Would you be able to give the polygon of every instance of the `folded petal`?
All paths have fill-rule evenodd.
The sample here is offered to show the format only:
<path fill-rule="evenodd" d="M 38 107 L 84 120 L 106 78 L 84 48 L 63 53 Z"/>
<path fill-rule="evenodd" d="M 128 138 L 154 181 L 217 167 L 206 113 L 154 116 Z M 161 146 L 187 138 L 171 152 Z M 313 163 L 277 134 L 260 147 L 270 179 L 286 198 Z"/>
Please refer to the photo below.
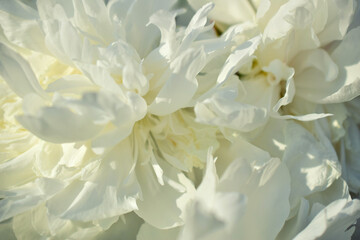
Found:
<path fill-rule="evenodd" d="M 201 70 L 204 66 L 206 61 L 205 56 L 204 50 L 202 48 L 198 49 L 192 49 L 190 48 L 184 52 L 172 62 L 170 67 L 171 73 L 169 77 L 160 91 L 153 102 L 150 104 L 148 109 L 150 113 L 158 115 L 164 115 L 169 114 L 179 109 L 187 106 L 197 90 L 198 84 L 196 78 L 196 76 Z"/>
<path fill-rule="evenodd" d="M 217 84 L 221 84 L 222 83 L 239 70 L 241 66 L 250 61 L 253 59 L 253 54 L 256 50 L 260 42 L 261 38 L 261 36 L 257 36 L 242 44 L 237 47 L 233 52 L 227 59 L 221 71 L 217 80 Z"/>
<path fill-rule="evenodd" d="M 336 179 L 340 177 L 341 172 L 336 153 L 331 143 L 324 135 L 321 129 L 317 129 L 316 133 L 319 140 L 316 140 L 312 134 L 299 125 L 292 122 L 288 122 L 285 128 L 285 142 L 286 146 L 283 159 L 290 171 L 292 191 L 290 197 L 291 206 L 293 207 L 297 204 L 301 197 L 306 196 L 312 193 L 324 190 L 332 184 Z"/>
<path fill-rule="evenodd" d="M 140 187 L 133 170 L 135 162 L 132 155 L 132 150 L 130 146 L 130 142 L 127 140 L 122 142 L 115 147 L 109 153 L 105 153 L 102 161 L 97 171 L 90 175 L 87 179 L 74 181 L 61 192 L 48 201 L 47 205 L 50 214 L 60 217 L 64 219 L 69 219 L 83 221 L 88 221 L 96 219 L 101 219 L 115 216 L 130 212 L 137 208 L 136 200 L 139 196 L 140 192 Z"/>
<path fill-rule="evenodd" d="M 18 54 L 9 48 L 4 45 L 5 44 L 0 43 L 0 74 L 15 93 L 21 97 L 31 93 L 37 94 L 47 99 L 47 95 L 40 85 L 37 79 L 28 62 L 27 62 Z"/>
<path fill-rule="evenodd" d="M 333 240 L 338 239 L 350 239 L 353 233 L 354 229 L 347 229 L 360 217 L 360 201 L 356 199 L 350 201 L 347 199 L 340 199 L 327 206 L 311 221 L 309 225 L 294 238 L 294 240 L 309 239 L 318 239 L 316 238 Z"/>
<path fill-rule="evenodd" d="M 37 11 L 19 0 L 14 1 L 10 1 L 2 2 L 0 6 L 0 24 L 6 37 L 7 37 L 9 41 L 19 46 L 40 52 L 48 53 L 45 43 L 44 38 L 44 34 L 39 23 L 39 15 Z"/>

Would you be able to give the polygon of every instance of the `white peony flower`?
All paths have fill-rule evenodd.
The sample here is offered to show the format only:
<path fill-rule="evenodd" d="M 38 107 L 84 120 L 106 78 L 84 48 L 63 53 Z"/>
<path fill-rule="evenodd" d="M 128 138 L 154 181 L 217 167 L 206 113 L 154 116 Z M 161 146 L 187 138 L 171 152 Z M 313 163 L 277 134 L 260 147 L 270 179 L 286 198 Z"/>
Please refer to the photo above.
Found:
<path fill-rule="evenodd" d="M 2 83 L 2 89 L 6 94 L 1 100 L 4 107 L 2 143 L 5 157 L 0 162 L 1 176 L 11 179 L 2 182 L 0 209 L 0 221 L 12 218 L 14 235 L 21 238 L 26 236 L 72 238 L 88 238 L 108 229 L 122 215 L 133 211 L 144 220 L 159 228 L 168 228 L 183 224 L 182 210 L 192 188 L 184 174 L 192 178 L 194 168 L 204 168 L 208 147 L 217 148 L 216 128 L 195 123 L 195 116 L 190 108 L 200 86 L 196 77 L 206 63 L 212 58 L 216 49 L 222 50 L 228 43 L 222 39 L 196 40 L 198 36 L 213 26 L 207 24 L 206 14 L 214 7 L 210 3 L 197 12 L 185 29 L 176 27 L 175 17 L 182 11 L 170 9 L 175 1 L 111 1 L 107 4 L 100 0 L 82 1 L 39 1 L 32 6 L 20 1 L 9 1 L 0 3 L 0 17 L 3 34 L 0 46 L 0 73 L 6 84 Z"/>
<path fill-rule="evenodd" d="M 357 0 L 291 0 L 287 1 L 257 0 L 196 1 L 187 1 L 198 11 L 184 14 L 188 5 L 185 1 L 167 0 L 13 0 L 0 3 L 0 197 L 0 235 L 10 239 L 160 239 L 342 239 L 349 239 L 355 230 L 349 226 L 360 217 L 360 201 L 350 199 L 359 193 L 359 136 L 360 54 L 357 46 L 360 30 L 355 11 Z"/>
<path fill-rule="evenodd" d="M 354 11 L 354 1 L 348 1 L 339 9 L 335 10 L 337 1 L 310 1 L 288 1 L 273 3 L 269 1 L 263 1 L 259 6 L 256 19 L 252 21 L 230 27 L 223 35 L 236 31 L 237 36 L 232 38 L 237 43 L 231 51 L 218 75 L 216 86 L 212 89 L 214 93 L 198 103 L 195 109 L 198 121 L 213 125 L 218 121 L 225 127 L 246 132 L 263 125 L 269 117 L 307 121 L 325 117 L 330 115 L 318 112 L 317 104 L 346 102 L 354 98 L 360 94 L 359 79 L 355 76 L 359 69 L 359 54 L 349 49 L 356 49 L 356 42 L 360 37 L 358 28 L 354 28 L 346 33 Z M 237 93 L 234 89 L 233 83 L 235 73 L 239 74 L 241 82 L 237 84 Z M 310 102 L 315 105 L 311 108 L 306 110 L 296 103 Z M 242 4 L 248 1 L 230 1 Z M 255 127 L 242 127 L 250 124 Z M 224 107 L 218 107 L 220 101 Z M 334 40 L 342 40 L 339 44 Z M 229 84 L 230 88 L 222 88 Z M 222 15 L 225 19 L 229 15 Z M 236 120 L 236 124 L 230 122 Z"/>
<path fill-rule="evenodd" d="M 192 201 L 188 203 L 185 218 L 185 224 L 182 229 L 166 231 L 157 230 L 149 226 L 145 223 L 141 228 L 138 237 L 139 240 L 151 239 L 154 234 L 161 236 L 168 236 L 168 239 L 218 239 L 222 238 L 231 239 L 273 239 L 280 230 L 286 219 L 289 212 L 289 203 L 288 199 L 290 190 L 289 174 L 284 164 L 281 163 L 279 159 L 272 159 L 264 152 L 244 142 L 238 142 L 240 147 L 248 148 L 248 156 L 244 155 L 234 160 L 224 173 L 219 181 L 214 162 L 210 154 L 209 156 L 205 175 Z M 254 158 L 254 156 L 261 157 L 263 158 Z"/>
<path fill-rule="evenodd" d="M 355 230 L 347 228 L 358 218 L 360 212 L 360 201 L 352 200 L 344 195 L 334 196 L 334 191 L 337 187 L 340 191 L 344 185 L 336 183 L 331 187 L 332 193 L 329 191 L 321 195 L 302 198 L 297 215 L 291 216 L 289 203 L 290 183 L 296 179 L 291 179 L 291 174 L 285 164 L 278 159 L 272 158 L 265 152 L 242 140 L 233 145 L 233 152 L 238 152 L 234 155 L 243 156 L 233 161 L 228 167 L 219 180 L 213 161 L 210 156 L 204 178 L 197 191 L 193 200 L 188 203 L 185 219 L 185 225 L 174 229 L 164 230 L 157 229 L 146 223 L 141 226 L 137 240 L 158 239 L 291 239 L 349 239 Z M 318 201 L 323 197 L 329 202 L 323 204 Z"/>

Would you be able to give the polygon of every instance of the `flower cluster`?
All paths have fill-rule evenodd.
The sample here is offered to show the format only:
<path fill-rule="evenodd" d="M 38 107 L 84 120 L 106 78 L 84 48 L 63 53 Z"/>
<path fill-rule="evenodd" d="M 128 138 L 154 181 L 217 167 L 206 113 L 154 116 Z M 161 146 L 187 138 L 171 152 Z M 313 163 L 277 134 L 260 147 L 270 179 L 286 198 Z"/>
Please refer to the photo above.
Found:
<path fill-rule="evenodd" d="M 3 239 L 96 239 L 179 240 L 252 239 L 256 240 L 350 239 L 356 229 L 353 225 L 360 216 L 360 109 L 360 2 L 355 0 L 108 0 L 10 0 L 0 2 L 0 234 Z"/>

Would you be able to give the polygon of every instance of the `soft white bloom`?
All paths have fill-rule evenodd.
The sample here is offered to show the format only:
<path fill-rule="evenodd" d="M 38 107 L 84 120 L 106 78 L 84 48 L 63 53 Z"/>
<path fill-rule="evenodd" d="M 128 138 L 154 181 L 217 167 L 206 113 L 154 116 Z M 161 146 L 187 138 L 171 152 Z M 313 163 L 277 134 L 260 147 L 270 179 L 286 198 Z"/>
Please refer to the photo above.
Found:
<path fill-rule="evenodd" d="M 0 236 L 22 239 L 116 239 L 120 236 L 126 239 L 285 239 L 349 239 L 355 228 L 347 229 L 360 215 L 360 202 L 351 199 L 350 192 L 359 194 L 360 113 L 358 98 L 360 91 L 360 53 L 357 44 L 360 38 L 360 28 L 356 18 L 352 23 L 356 0 L 254 0 L 250 1 L 237 0 L 215 1 L 215 5 L 206 0 L 188 1 L 198 11 L 185 14 L 186 1 L 164 0 L 14 0 L 0 2 L 0 184 Z"/>
<path fill-rule="evenodd" d="M 209 146 L 217 149 L 216 128 L 197 124 L 191 107 L 197 92 L 202 88 L 195 77 L 212 57 L 216 49 L 222 50 L 228 43 L 220 39 L 197 41 L 198 36 L 213 26 L 207 25 L 206 15 L 213 7 L 210 3 L 196 13 L 186 28 L 176 28 L 175 17 L 182 12 L 171 8 L 175 1 L 111 1 L 107 4 L 100 0 L 82 1 L 39 1 L 32 6 L 20 1 L 8 1 L 0 3 L 0 16 L 3 33 L 0 45 L 0 74 L 6 83 L 1 85 L 4 94 L 1 100 L 4 107 L 1 149 L 5 149 L 0 164 L 1 175 L 4 179 L 1 188 L 0 221 L 12 218 L 14 232 L 17 237 L 34 236 L 69 238 L 86 238 L 94 236 L 107 229 L 118 220 L 119 216 L 133 211 L 144 220 L 159 228 L 168 228 L 183 224 L 183 208 L 193 187 L 185 176 L 192 178 L 194 168 L 204 167 Z"/>
<path fill-rule="evenodd" d="M 328 116 L 329 114 L 318 112 L 317 104 L 346 102 L 354 98 L 360 94 L 359 78 L 357 76 L 360 61 L 356 46 L 357 42 L 360 38 L 360 30 L 356 28 L 346 32 L 354 12 L 355 4 L 352 0 L 341 3 L 341 8 L 336 9 L 338 2 L 334 1 L 305 1 L 284 1 L 280 2 L 262 1 L 259 6 L 256 19 L 232 26 L 223 35 L 236 31 L 236 36 L 232 38 L 236 43 L 223 65 L 222 69 L 218 71 L 217 83 L 209 97 L 198 103 L 195 109 L 199 121 L 213 125 L 220 121 L 222 126 L 241 131 L 250 131 L 252 127 L 243 129 L 243 125 L 259 126 L 263 125 L 268 117 L 308 121 Z M 313 108 L 306 111 L 295 103 L 310 102 L 314 104 Z M 241 81 L 235 91 L 233 83 L 235 73 L 239 74 Z M 229 116 L 236 120 L 237 124 L 231 123 Z M 228 1 L 243 4 L 249 1 Z M 223 107 L 216 107 L 221 100 Z M 225 85 L 232 85 L 227 91 Z M 229 15 L 222 15 L 225 20 Z M 257 116 L 254 121 L 250 116 Z M 223 64 L 219 60 L 218 67 Z M 340 44 L 334 40 L 341 40 Z"/>
<path fill-rule="evenodd" d="M 224 35 L 236 31 L 238 35 L 233 37 L 235 44 L 227 58 L 217 63 L 224 66 L 216 72 L 217 83 L 194 108 L 199 122 L 219 126 L 227 139 L 233 143 L 239 137 L 244 137 L 257 146 L 269 152 L 271 156 L 280 158 L 289 169 L 291 180 L 290 206 L 291 210 L 286 223 L 278 238 L 287 240 L 294 237 L 311 221 L 304 218 L 304 213 L 299 210 L 305 203 L 310 206 L 318 204 L 325 206 L 341 198 L 350 199 L 349 191 L 340 174 L 351 184 L 354 191 L 358 173 L 357 166 L 358 161 L 355 148 L 348 145 L 347 155 L 343 144 L 341 151 L 336 151 L 332 143 L 335 143 L 321 122 L 301 123 L 304 127 L 288 120 L 310 121 L 330 116 L 335 113 L 334 119 L 343 121 L 342 112 L 327 111 L 327 104 L 342 103 L 353 99 L 360 94 L 360 90 L 358 74 L 360 70 L 360 60 L 356 45 L 360 38 L 360 29 L 355 26 L 347 32 L 355 7 L 354 1 L 339 2 L 335 1 L 262 1 L 257 9 L 256 18 L 239 20 L 240 25 L 230 26 Z M 354 208 L 345 214 L 348 222 L 341 225 L 343 237 L 348 238 L 353 231 L 344 233 L 345 229 L 359 216 L 358 203 L 354 203 Z M 222 14 L 213 18 L 223 23 L 234 24 L 231 16 Z M 357 144 L 354 140 L 360 136 L 354 123 L 350 135 L 352 144 Z M 342 127 L 338 131 L 332 126 L 331 130 L 339 138 L 346 133 Z M 328 230 L 325 226 L 324 231 L 317 236 L 326 235 Z M 229 1 L 247 5 L 245 1 Z M 331 226 L 331 220 L 326 220 L 324 224 Z"/>
<path fill-rule="evenodd" d="M 282 227 L 289 213 L 289 203 L 288 199 L 290 191 L 290 183 L 289 174 L 284 164 L 278 159 L 271 159 L 269 155 L 245 142 L 238 142 L 233 150 L 235 153 L 232 157 L 239 156 L 230 165 L 219 180 L 212 157 L 209 155 L 207 164 L 206 172 L 202 182 L 198 188 L 192 201 L 188 203 L 185 218 L 185 225 L 181 230 L 161 231 L 155 229 L 145 224 L 141 227 L 138 238 L 140 240 L 151 239 L 154 231 L 160 236 L 164 235 L 169 237 L 168 239 L 218 239 L 222 238 L 229 239 L 274 239 Z M 237 151 L 242 152 L 238 147 L 248 150 L 247 154 L 239 155 Z M 179 234 L 178 238 L 175 235 Z"/>

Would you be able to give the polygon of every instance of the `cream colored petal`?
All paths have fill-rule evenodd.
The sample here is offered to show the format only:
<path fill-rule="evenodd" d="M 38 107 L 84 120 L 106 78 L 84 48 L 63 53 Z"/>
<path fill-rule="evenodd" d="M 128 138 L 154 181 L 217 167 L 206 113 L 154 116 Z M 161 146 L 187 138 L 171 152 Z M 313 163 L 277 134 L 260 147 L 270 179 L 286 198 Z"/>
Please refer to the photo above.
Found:
<path fill-rule="evenodd" d="M 7 37 L 9 41 L 19 46 L 44 53 L 48 53 L 44 40 L 44 34 L 39 23 L 39 15 L 36 10 L 18 0 L 12 1 L 5 1 L 0 4 L 0 24 L 6 37 Z"/>
<path fill-rule="evenodd" d="M 4 79 L 13 91 L 21 97 L 31 93 L 37 94 L 47 99 L 47 95 L 40 85 L 36 77 L 29 64 L 18 54 L 3 44 L 0 43 L 0 74 Z"/>
<path fill-rule="evenodd" d="M 218 191 L 235 191 L 244 194 L 247 199 L 243 216 L 238 220 L 234 226 L 234 230 L 231 235 L 233 239 L 274 239 L 281 229 L 288 216 L 290 209 L 289 204 L 290 182 L 290 178 L 288 170 L 285 165 L 278 159 L 263 159 L 267 162 L 261 166 L 252 166 L 253 159 L 238 159 L 230 165 L 221 178 Z"/>
<path fill-rule="evenodd" d="M 360 67 L 360 49 L 356 46 L 360 38 L 360 27 L 357 27 L 346 34 L 343 40 L 340 44 L 334 51 L 331 55 L 332 58 L 339 68 L 339 74 L 337 80 L 339 83 L 337 91 L 326 97 L 321 102 L 328 103 L 335 103 L 348 101 L 356 97 L 360 94 L 360 79 L 358 75 Z"/>
<path fill-rule="evenodd" d="M 150 113 L 158 115 L 164 115 L 169 114 L 181 108 L 186 107 L 194 95 L 197 89 L 198 85 L 196 78 L 196 76 L 201 70 L 204 66 L 206 60 L 204 51 L 201 47 L 200 49 L 189 49 L 184 52 L 172 62 L 170 67 L 171 71 L 171 74 L 158 94 L 153 102 L 150 104 L 148 109 Z"/>
<path fill-rule="evenodd" d="M 344 199 L 340 199 L 327 206 L 320 212 L 316 216 L 305 229 L 296 236 L 293 240 L 310 239 L 316 239 L 316 238 L 333 240 L 340 239 L 350 239 L 353 232 L 354 228 L 347 230 L 349 226 L 355 222 L 358 218 L 360 214 L 360 204 L 359 200 L 355 199 L 351 201 Z"/>
<path fill-rule="evenodd" d="M 261 38 L 260 36 L 257 36 L 252 39 L 238 46 L 233 52 L 227 59 L 221 71 L 217 80 L 217 84 L 220 84 L 227 80 L 230 76 L 239 71 L 240 67 L 253 59 L 253 54 L 256 50 L 260 42 Z"/>
<path fill-rule="evenodd" d="M 146 223 L 144 223 L 139 230 L 139 232 L 137 235 L 136 240 L 154 240 L 152 239 L 162 240 L 177 239 L 178 233 L 180 229 L 179 228 L 163 229 L 159 229 L 152 226 Z"/>
<path fill-rule="evenodd" d="M 61 181 L 55 179 L 45 178 L 38 178 L 34 181 L 17 188 L 13 189 L 9 191 L 1 191 L 0 196 L 3 198 L 0 202 L 0 221 L 8 219 L 16 215 L 29 210 L 35 207 L 50 198 L 65 187 L 65 184 Z"/>
<path fill-rule="evenodd" d="M 184 222 L 180 217 L 182 210 L 179 205 L 179 200 L 184 193 L 185 188 L 181 185 L 182 190 L 172 187 L 167 180 L 162 185 L 155 173 L 153 163 L 147 163 L 142 165 L 137 166 L 136 172 L 142 191 L 142 199 L 137 201 L 138 209 L 134 212 L 149 224 L 157 228 L 164 229 L 172 228 L 180 225 Z M 174 169 L 170 171 L 176 171 Z"/>
<path fill-rule="evenodd" d="M 130 141 L 123 141 L 109 152 L 103 155 L 103 159 L 97 171 L 87 178 L 87 181 L 76 180 L 70 184 L 60 193 L 47 202 L 47 206 L 50 214 L 60 217 L 64 219 L 69 219 L 83 221 L 90 221 L 96 219 L 101 219 L 115 216 L 130 212 L 137 208 L 136 200 L 139 196 L 140 192 L 140 187 L 133 170 L 135 162 L 132 155 L 132 150 L 130 146 Z"/>
<path fill-rule="evenodd" d="M 26 115 L 18 116 L 17 119 L 22 125 L 34 134 L 39 137 L 47 141 L 58 143 L 70 142 L 83 141 L 93 137 L 98 134 L 103 127 L 101 125 L 97 125 L 90 121 L 89 122 L 88 116 L 82 116 L 74 113 L 70 110 L 66 108 L 62 107 L 45 107 L 47 108 L 42 108 L 37 116 L 28 116 Z"/>
<path fill-rule="evenodd" d="M 123 22 L 125 29 L 125 34 L 127 42 L 130 42 L 137 51 L 140 57 L 143 58 L 148 55 L 151 50 L 155 48 L 158 40 L 159 34 L 155 26 L 147 26 L 150 16 L 160 9 L 169 10 L 171 6 L 176 2 L 172 0 L 136 0 L 132 6 L 127 12 L 126 17 Z"/>
<path fill-rule="evenodd" d="M 36 157 L 36 153 L 40 151 L 41 149 L 39 145 L 35 145 L 27 151 L 23 153 L 12 159 L 5 162 L 0 165 L 0 189 L 5 190 L 11 190 L 11 188 L 25 184 L 31 181 L 36 177 L 32 169 L 32 165 Z"/>
<path fill-rule="evenodd" d="M 216 5 L 212 13 L 210 13 L 209 17 L 214 20 L 224 23 L 229 24 L 234 24 L 246 21 L 251 21 L 255 18 L 255 14 L 256 10 L 253 8 L 257 5 L 249 3 L 254 1 L 242 0 L 216 0 L 212 1 L 208 0 L 189 0 L 190 5 L 195 9 L 199 9 L 199 8 L 207 3 L 212 2 Z"/>
<path fill-rule="evenodd" d="M 315 139 L 312 134 L 299 125 L 289 121 L 285 127 L 285 142 L 286 146 L 283 159 L 289 169 L 291 178 L 291 189 L 292 191 L 290 197 L 291 206 L 294 207 L 298 202 L 300 197 L 306 196 L 317 191 L 322 191 L 331 185 L 336 179 L 340 177 L 341 171 L 336 154 L 333 147 L 321 129 L 316 128 L 316 134 L 319 140 Z"/>
<path fill-rule="evenodd" d="M 136 239 L 137 234 L 138 236 L 139 229 L 143 223 L 143 220 L 136 215 L 136 214 L 132 212 L 121 216 L 120 217 L 117 222 L 113 224 L 110 228 L 96 236 L 95 239 L 100 240 L 111 240 L 119 238 L 119 236 L 123 237 L 125 239 Z"/>
<path fill-rule="evenodd" d="M 345 35 L 352 20 L 353 15 L 355 10 L 356 2 L 353 0 L 331 0 L 327 2 L 328 4 L 328 18 L 323 30 L 318 34 L 318 36 L 322 46 L 324 46 L 329 43 L 335 40 L 341 40 Z"/>
<path fill-rule="evenodd" d="M 207 124 L 234 129 L 246 132 L 251 131 L 265 123 L 268 117 L 267 109 L 244 103 L 241 101 L 237 100 L 238 96 L 238 80 L 234 80 L 223 86 L 215 90 L 212 96 L 196 104 L 194 109 L 195 111 L 197 121 Z"/>

